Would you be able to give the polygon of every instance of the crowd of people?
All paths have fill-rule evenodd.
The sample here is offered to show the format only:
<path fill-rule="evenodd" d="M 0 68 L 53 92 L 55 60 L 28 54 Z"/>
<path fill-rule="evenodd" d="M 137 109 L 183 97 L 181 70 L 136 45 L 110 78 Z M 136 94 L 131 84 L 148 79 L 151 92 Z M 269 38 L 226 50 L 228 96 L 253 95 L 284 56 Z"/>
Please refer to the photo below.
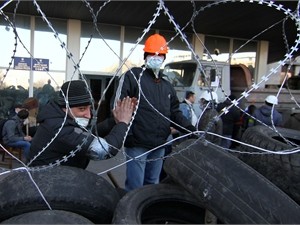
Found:
<path fill-rule="evenodd" d="M 123 147 L 127 158 L 125 189 L 130 191 L 148 184 L 154 184 L 159 182 L 163 163 L 163 157 L 171 152 L 172 144 L 166 145 L 165 143 L 171 140 L 173 135 L 191 134 L 189 136 L 185 135 L 185 138 L 205 137 L 205 139 L 225 148 L 231 148 L 235 145 L 231 140 L 239 137 L 236 130 L 243 131 L 249 127 L 264 123 L 269 126 L 283 126 L 282 115 L 273 107 L 278 104 L 277 96 L 268 96 L 265 100 L 265 105 L 258 107 L 251 105 L 243 112 L 234 106 L 225 111 L 235 98 L 232 94 L 223 102 L 219 103 L 217 93 L 210 91 L 204 91 L 200 96 L 196 96 L 194 92 L 188 91 L 183 102 L 179 102 L 176 92 L 171 83 L 164 78 L 160 69 L 168 52 L 167 42 L 164 37 L 158 34 L 153 34 L 146 40 L 144 48 L 144 66 L 132 68 L 120 77 L 118 90 L 115 94 L 111 109 L 112 113 L 111 117 L 98 124 L 94 123 L 91 107 L 93 103 L 88 85 L 84 80 L 74 80 L 63 83 L 57 99 L 51 99 L 39 113 L 36 120 L 39 125 L 33 137 L 25 134 L 22 128 L 28 115 L 28 110 L 20 105 L 16 106 L 11 115 L 11 119 L 6 122 L 2 132 L 4 144 L 8 146 L 16 146 L 23 149 L 27 165 L 31 167 L 53 165 L 65 165 L 85 169 L 88 165 L 90 160 L 104 160 L 115 156 Z M 198 117 L 195 113 L 193 105 L 198 99 L 202 113 Z M 196 136 L 194 131 L 202 131 Z"/>

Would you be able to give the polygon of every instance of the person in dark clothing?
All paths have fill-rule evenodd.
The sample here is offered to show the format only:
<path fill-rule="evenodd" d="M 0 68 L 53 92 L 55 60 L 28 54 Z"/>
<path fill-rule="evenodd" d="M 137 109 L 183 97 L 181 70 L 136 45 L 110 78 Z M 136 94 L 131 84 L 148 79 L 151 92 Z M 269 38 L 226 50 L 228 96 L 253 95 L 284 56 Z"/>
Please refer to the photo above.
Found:
<path fill-rule="evenodd" d="M 20 148 L 23 150 L 25 157 L 27 161 L 29 157 L 30 142 L 32 139 L 32 137 L 24 134 L 23 129 L 24 124 L 24 120 L 28 118 L 29 112 L 25 109 L 21 109 L 23 110 L 18 111 L 18 113 L 10 119 L 6 121 L 2 129 L 2 131 L 3 143 L 7 146 L 13 147 Z"/>
<path fill-rule="evenodd" d="M 235 125 L 239 122 L 240 118 L 240 110 L 234 106 L 230 108 L 227 113 L 223 113 L 223 114 L 221 117 L 223 124 L 223 136 L 227 137 L 228 138 L 233 138 L 234 131 Z M 223 103 L 221 103 L 217 106 L 217 110 L 219 113 L 224 111 L 224 110 L 233 103 L 231 103 L 235 98 L 235 96 L 234 95 L 230 95 Z M 230 148 L 231 144 L 231 140 L 223 138 L 221 142 L 221 146 L 225 148 Z"/>
<path fill-rule="evenodd" d="M 45 84 L 42 88 L 42 90 L 43 92 L 49 94 L 47 95 L 51 95 L 55 93 L 55 91 L 51 84 L 51 79 L 48 79 L 47 84 Z"/>
<path fill-rule="evenodd" d="M 85 82 L 81 80 L 77 80 L 67 82 L 62 85 L 60 94 L 57 102 L 50 101 L 37 116 L 37 120 L 39 126 L 32 141 L 30 152 L 30 159 L 29 166 L 42 166 L 54 164 L 71 166 L 86 169 L 90 159 L 97 160 L 106 159 L 116 155 L 122 146 L 125 135 L 134 110 L 135 104 L 133 99 L 127 97 L 117 103 L 116 107 L 113 111 L 114 118 L 97 125 L 95 130 L 98 135 L 109 133 L 103 138 L 96 136 L 89 131 L 87 127 L 91 118 L 91 97 Z"/>
<path fill-rule="evenodd" d="M 249 127 L 255 126 L 254 125 L 255 120 L 252 117 L 256 109 L 256 106 L 252 104 L 247 107 L 246 112 L 249 114 L 248 116 L 245 112 L 242 116 L 242 125 L 243 123 L 242 128 L 243 128 L 242 133 Z M 251 115 L 250 117 L 249 115 Z"/>
<path fill-rule="evenodd" d="M 273 120 L 274 126 L 282 126 L 283 121 L 282 116 L 278 111 L 274 108 L 272 116 L 271 115 L 272 110 L 273 106 L 278 104 L 278 100 L 276 96 L 272 95 L 269 95 L 265 100 L 265 105 L 262 106 L 255 110 L 254 114 L 252 115 L 257 119 L 254 121 L 254 125 L 262 125 L 263 123 L 269 126 L 272 126 L 272 118 Z"/>
<path fill-rule="evenodd" d="M 144 55 L 145 65 L 141 67 L 135 67 L 126 72 L 120 79 L 119 86 L 120 93 L 117 92 L 116 99 L 122 98 L 125 96 L 135 97 L 139 99 L 138 109 L 133 121 L 132 125 L 125 142 L 125 151 L 127 155 L 127 159 L 138 158 L 127 162 L 125 188 L 128 191 L 135 189 L 147 184 L 154 184 L 159 182 L 159 178 L 162 167 L 162 158 L 165 150 L 163 146 L 170 134 L 170 127 L 178 128 L 169 121 L 169 119 L 187 129 L 185 132 L 196 130 L 194 126 L 184 117 L 179 109 L 179 102 L 175 90 L 170 82 L 163 78 L 160 68 L 166 56 L 167 50 L 167 43 L 164 37 L 158 34 L 153 34 L 146 40 L 144 48 Z M 154 148 L 158 148 L 148 153 L 147 152 Z"/>
<path fill-rule="evenodd" d="M 9 117 L 8 117 L 9 119 L 12 118 L 17 115 L 17 113 L 21 110 L 26 108 L 20 103 L 16 103 L 13 108 L 9 111 Z"/>
<path fill-rule="evenodd" d="M 56 98 L 57 97 L 56 94 L 55 90 L 51 84 L 51 79 L 48 79 L 47 85 L 46 83 L 42 88 L 41 91 L 37 93 L 37 97 L 39 102 L 39 106 L 41 109 L 50 101 Z"/>
<path fill-rule="evenodd" d="M 290 129 L 299 130 L 300 132 L 300 113 L 295 110 L 293 110 L 291 114 L 288 118 L 283 125 L 283 127 Z"/>

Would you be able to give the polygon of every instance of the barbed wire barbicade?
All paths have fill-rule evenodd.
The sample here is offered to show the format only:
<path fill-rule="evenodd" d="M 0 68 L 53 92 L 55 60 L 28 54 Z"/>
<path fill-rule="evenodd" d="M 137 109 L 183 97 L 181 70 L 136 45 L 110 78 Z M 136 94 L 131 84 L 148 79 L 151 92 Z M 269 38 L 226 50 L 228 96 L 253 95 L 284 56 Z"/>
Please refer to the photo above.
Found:
<path fill-rule="evenodd" d="M 216 1 L 206 5 L 197 10 L 195 2 L 191 1 L 193 13 L 189 21 L 181 28 L 178 24 L 163 0 L 158 0 L 156 10 L 149 22 L 147 28 L 145 28 L 133 47 L 130 50 L 127 56 L 122 59 L 109 45 L 105 40 L 98 26 L 98 17 L 102 9 L 111 2 L 109 1 L 104 2 L 95 13 L 91 6 L 87 0 L 83 0 L 93 19 L 94 30 L 78 63 L 75 61 L 73 55 L 68 49 L 66 45 L 59 36 L 59 34 L 52 25 L 45 14 L 42 10 L 37 1 L 33 0 L 33 4 L 36 9 L 53 34 L 59 45 L 65 50 L 67 58 L 72 62 L 74 69 L 71 81 L 77 71 L 82 79 L 86 81 L 80 70 L 80 63 L 93 38 L 94 32 L 101 38 L 115 56 L 119 59 L 120 63 L 108 85 L 101 96 L 97 109 L 93 109 L 94 115 L 97 115 L 100 105 L 103 100 L 105 94 L 117 76 L 121 76 L 120 72 L 124 64 L 134 76 L 126 62 L 130 56 L 143 39 L 149 32 L 152 26 L 160 16 L 166 16 L 173 27 L 176 34 L 167 41 L 168 46 L 178 35 L 182 41 L 191 52 L 193 57 L 200 66 L 198 67 L 201 73 L 204 74 L 205 82 L 210 92 L 214 91 L 208 81 L 208 76 L 203 68 L 201 60 L 191 43 L 187 39 L 187 37 L 184 31 L 188 26 L 192 26 L 196 37 L 200 40 L 194 28 L 194 22 L 199 15 L 208 8 L 215 7 L 221 4 L 239 3 L 244 4 L 257 4 L 269 7 L 279 11 L 285 15 L 285 19 L 279 21 L 271 25 L 252 37 L 237 49 L 234 53 L 230 55 L 228 60 L 248 43 L 277 24 L 282 22 L 283 29 L 284 31 L 285 21 L 288 18 L 294 21 L 297 29 L 297 36 L 292 47 L 288 47 L 287 40 L 285 33 L 283 31 L 283 38 L 287 51 L 283 59 L 266 74 L 262 76 L 261 80 L 257 83 L 254 83 L 249 90 L 245 90 L 238 99 L 231 100 L 231 105 L 227 106 L 218 117 L 212 119 L 219 119 L 224 114 L 228 113 L 232 107 L 236 107 L 254 119 L 254 118 L 238 105 L 243 99 L 248 97 L 252 92 L 258 88 L 280 69 L 284 65 L 288 62 L 293 63 L 293 54 L 298 50 L 298 46 L 300 42 L 299 14 L 298 10 L 293 11 L 286 8 L 282 5 L 272 1 L 258 0 L 252 0 L 248 1 L 240 0 L 226 0 Z M 19 37 L 15 23 L 10 21 L 9 17 L 4 14 L 3 10 L 11 1 L 0 7 L 0 13 L 14 30 L 16 41 L 16 47 L 18 40 L 31 57 L 33 57 L 22 42 L 21 37 Z M 81 151 L 81 146 L 86 142 L 84 142 L 60 160 L 46 166 L 34 168 L 35 171 L 59 165 L 75 155 L 77 151 Z M 205 141 L 205 134 L 220 136 L 210 132 L 208 132 L 209 127 L 203 131 L 198 131 L 187 135 L 195 134 L 199 135 L 200 140 Z M 271 151 L 273 154 L 292 154 L 298 152 L 296 147 L 289 150 L 275 152 Z M 144 95 L 138 79 L 136 79 L 140 92 L 153 109 L 163 117 L 169 120 L 156 109 L 155 109 Z M 59 130 L 51 140 L 38 154 L 35 159 L 50 145 L 60 132 L 63 126 L 63 123 Z M 261 151 L 252 154 L 264 154 L 269 151 L 267 150 L 251 146 Z M 138 107 L 137 107 L 127 131 L 128 134 L 131 125 L 134 120 Z M 299 106 L 298 102 L 289 90 L 292 100 Z M 219 87 L 228 99 L 227 94 L 222 87 L 220 82 Z M 11 61 L 3 80 L 7 76 L 12 62 Z M 13 50 L 12 61 L 15 56 L 16 48 Z M 288 140 L 285 141 L 291 145 L 298 146 Z M 120 96 L 120 88 L 116 93 L 117 98 Z M 92 126 L 95 126 L 96 118 L 93 118 Z M 127 157 L 124 149 L 118 149 Z M 173 140 L 170 143 L 186 136 L 185 135 Z M 18 5 L 17 3 L 14 12 L 15 17 Z M 273 126 L 271 129 L 278 133 L 277 129 Z M 281 87 L 276 95 L 279 95 L 283 87 Z M 55 81 L 49 72 L 45 72 Z M 238 152 L 242 154 L 250 154 L 247 152 Z M 172 153 L 165 157 L 173 157 Z M 88 89 L 91 97 L 91 92 L 86 83 Z M 130 160 L 139 160 L 138 157 Z M 142 77 L 143 69 L 142 71 L 139 77 Z M 67 105 L 68 107 L 68 100 L 65 98 Z M 149 152 L 161 147 L 149 150 Z M 204 43 L 200 42 L 203 46 L 205 48 Z M 67 113 L 63 121 L 65 122 Z M 222 139 L 227 137 L 221 136 Z M 27 167 L 30 171 L 32 168 Z M 223 149 L 229 151 L 231 149 Z M 123 140 L 124 143 L 126 135 Z M 239 143 L 246 145 L 246 143 Z M 231 139 L 233 141 L 239 141 Z"/>
<path fill-rule="evenodd" d="M 218 118 L 211 118 L 216 120 L 220 118 L 223 114 L 227 114 L 232 107 L 238 107 L 241 111 L 246 112 L 238 106 L 239 102 L 244 98 L 247 98 L 251 92 L 257 89 L 263 83 L 270 79 L 271 76 L 275 74 L 278 70 L 282 66 L 287 62 L 292 60 L 293 53 L 297 51 L 300 40 L 299 31 L 299 19 L 290 9 L 286 9 L 281 5 L 277 5 L 272 2 L 263 1 L 261 0 L 257 1 L 253 1 L 249 1 L 250 4 L 256 2 L 259 4 L 265 4 L 269 7 L 275 7 L 277 11 L 283 10 L 284 14 L 294 20 L 297 27 L 297 39 L 295 40 L 295 44 L 287 53 L 282 61 L 279 62 L 275 69 L 271 69 L 267 75 L 263 75 L 261 80 L 256 84 L 254 83 L 251 88 L 247 91 L 245 91 L 241 94 L 240 98 L 234 100 L 230 100 L 231 104 L 223 109 L 223 111 L 219 114 Z M 171 14 L 170 14 L 163 1 L 161 0 L 160 2 L 164 10 L 164 12 L 169 18 L 170 23 L 172 23 L 177 33 L 181 35 L 181 39 L 183 40 L 192 53 L 197 62 L 200 66 L 198 67 L 204 75 L 205 73 L 203 69 L 201 61 L 199 57 L 194 50 L 192 46 L 188 41 L 185 34 L 182 31 Z M 204 9 L 221 4 L 227 3 L 238 2 L 236 1 L 229 1 L 226 0 L 222 1 L 218 1 L 201 8 L 197 13 L 193 13 L 196 15 L 201 11 L 204 11 Z M 207 76 L 205 76 L 205 81 L 211 93 L 213 91 L 208 82 Z M 155 109 L 146 98 L 147 97 L 143 96 L 151 107 L 162 116 L 165 117 Z M 295 145 L 295 144 L 285 138 L 280 134 L 279 134 L 287 143 Z M 268 28 L 253 37 L 250 41 L 264 32 L 271 28 Z M 273 123 L 273 128 L 276 133 L 280 133 L 278 132 Z M 208 131 L 210 127 L 206 127 L 204 135 Z M 170 155 L 161 158 L 172 157 L 172 152 Z M 281 152 L 272 152 L 275 154 L 281 154 Z M 277 95 L 279 94 L 282 89 L 281 86 Z M 283 32 L 284 39 L 287 40 L 285 35 Z M 246 113 L 254 119 L 257 120 L 257 119 Z M 245 3 L 245 1 L 240 1 L 241 3 Z M 274 110 L 273 106 L 271 115 Z M 170 120 L 166 116 L 165 119 Z M 242 45 L 239 49 L 243 47 Z M 225 91 L 222 89 L 223 93 Z M 266 126 L 268 125 L 262 123 Z M 240 144 L 245 144 L 244 142 Z M 237 52 L 236 50 L 234 54 Z M 179 127 L 181 126 L 177 124 Z M 242 154 L 243 152 L 239 152 Z M 151 152 L 152 150 L 148 151 Z M 222 86 L 219 87 L 222 88 Z"/>

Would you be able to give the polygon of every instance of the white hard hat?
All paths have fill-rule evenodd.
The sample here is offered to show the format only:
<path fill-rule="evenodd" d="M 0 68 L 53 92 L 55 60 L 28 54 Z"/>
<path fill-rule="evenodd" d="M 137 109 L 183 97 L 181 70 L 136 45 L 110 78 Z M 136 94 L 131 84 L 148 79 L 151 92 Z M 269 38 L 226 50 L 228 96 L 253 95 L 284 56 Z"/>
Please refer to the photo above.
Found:
<path fill-rule="evenodd" d="M 218 102 L 218 97 L 216 93 L 214 91 L 210 92 L 207 90 L 201 93 L 203 94 L 200 95 L 200 99 L 206 99 L 204 100 L 209 101 L 214 100 L 217 104 Z"/>
<path fill-rule="evenodd" d="M 276 105 L 278 104 L 278 100 L 276 96 L 272 95 L 268 95 L 270 96 L 267 96 L 265 100 L 266 102 L 271 104 Z"/>

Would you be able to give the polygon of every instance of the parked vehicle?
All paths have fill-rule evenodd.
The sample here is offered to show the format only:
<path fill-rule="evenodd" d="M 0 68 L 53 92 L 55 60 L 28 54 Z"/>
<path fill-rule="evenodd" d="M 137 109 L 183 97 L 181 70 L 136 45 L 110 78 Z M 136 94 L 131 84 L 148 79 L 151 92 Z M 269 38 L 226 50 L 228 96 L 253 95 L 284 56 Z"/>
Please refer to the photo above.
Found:
<path fill-rule="evenodd" d="M 230 95 L 230 88 L 229 69 L 229 65 L 223 62 L 219 62 L 201 61 L 201 66 L 196 63 L 198 62 L 191 60 L 186 61 L 174 62 L 166 64 L 163 71 L 167 78 L 173 85 L 177 93 L 177 95 L 180 101 L 184 99 L 186 91 L 193 91 L 196 95 L 198 99 L 202 92 L 210 89 L 216 92 L 218 96 L 218 101 L 220 102 L 224 101 L 226 97 L 225 94 Z M 200 113 L 198 100 L 194 104 L 195 113 L 199 116 Z M 224 90 L 224 92 L 220 87 L 219 87 L 221 83 Z"/>
<path fill-rule="evenodd" d="M 202 92 L 209 89 L 217 93 L 219 102 L 223 102 L 228 95 L 233 94 L 238 98 L 242 95 L 240 94 L 250 89 L 252 85 L 252 76 L 249 68 L 242 64 L 230 65 L 224 62 L 206 61 L 200 61 L 200 65 L 196 60 L 189 60 L 185 61 L 173 62 L 166 64 L 163 71 L 169 81 L 173 84 L 179 99 L 181 102 L 184 98 L 186 91 L 193 91 L 196 95 L 198 99 Z M 270 88 L 260 87 L 252 91 L 251 91 L 248 97 L 240 100 L 239 105 L 244 110 L 249 104 L 254 104 L 258 107 L 264 103 L 265 98 L 269 95 L 277 95 L 278 91 L 278 88 Z M 294 99 L 300 99 L 300 90 L 290 90 L 283 88 L 280 93 L 277 108 L 281 112 L 286 112 L 290 113 L 291 109 L 296 106 Z M 199 103 L 195 101 L 194 108 L 199 115 Z"/>

